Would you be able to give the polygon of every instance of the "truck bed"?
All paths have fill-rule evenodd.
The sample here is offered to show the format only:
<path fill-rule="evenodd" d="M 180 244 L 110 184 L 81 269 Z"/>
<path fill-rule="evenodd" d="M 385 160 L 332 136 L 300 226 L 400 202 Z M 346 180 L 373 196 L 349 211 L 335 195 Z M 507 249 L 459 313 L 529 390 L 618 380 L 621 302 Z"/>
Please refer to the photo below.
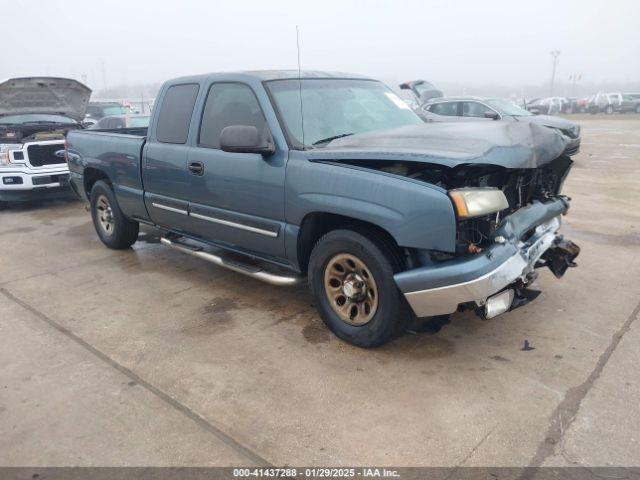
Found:
<path fill-rule="evenodd" d="M 72 185 L 80 196 L 86 196 L 84 189 L 84 182 L 90 181 L 92 171 L 99 171 L 107 175 L 115 189 L 115 193 L 122 208 L 128 215 L 146 217 L 143 199 L 143 187 L 141 175 L 141 164 L 142 152 L 146 139 L 146 128 L 136 128 L 136 133 L 122 133 L 124 129 L 108 131 L 104 130 L 79 130 L 71 132 L 67 137 L 67 155 Z"/>

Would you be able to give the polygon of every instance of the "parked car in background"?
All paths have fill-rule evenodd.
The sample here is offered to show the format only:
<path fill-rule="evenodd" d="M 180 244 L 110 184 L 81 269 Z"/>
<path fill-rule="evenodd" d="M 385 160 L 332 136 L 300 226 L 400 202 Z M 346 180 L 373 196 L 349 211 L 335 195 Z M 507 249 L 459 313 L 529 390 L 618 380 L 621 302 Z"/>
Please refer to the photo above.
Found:
<path fill-rule="evenodd" d="M 0 83 L 0 203 L 10 201 L 22 201 L 69 193 L 68 180 L 69 172 L 64 155 L 65 136 L 68 131 L 80 129 L 91 93 L 88 87 L 72 79 L 48 77 L 28 77 L 10 79 Z"/>
<path fill-rule="evenodd" d="M 574 112 L 584 113 L 587 112 L 587 109 L 590 97 L 582 97 L 584 98 L 580 98 L 576 99 Z"/>
<path fill-rule="evenodd" d="M 85 121 L 86 124 L 93 124 L 105 116 L 120 115 L 125 115 L 129 113 L 125 107 L 120 102 L 97 102 L 90 102 L 86 110 Z"/>
<path fill-rule="evenodd" d="M 526 109 L 532 113 L 550 115 L 562 113 L 572 113 L 574 104 L 572 103 L 571 99 L 564 97 L 546 97 L 530 102 L 526 105 Z"/>
<path fill-rule="evenodd" d="M 146 137 L 91 130 L 70 132 L 67 151 L 74 189 L 89 202 L 96 233 L 107 248 L 128 248 L 137 240 L 139 223 L 155 224 L 165 232 L 161 242 L 182 252 L 272 284 L 293 285 L 307 280 L 322 320 L 339 337 L 358 346 L 373 347 L 389 340 L 413 314 L 420 317 L 445 315 L 467 307 L 488 318 L 525 304 L 532 298 L 525 289 L 537 276 L 535 268 L 547 265 L 558 278 L 564 274 L 580 249 L 559 235 L 560 217 L 569 209 L 569 199 L 560 190 L 573 162 L 564 153 L 568 141 L 558 131 L 520 121 L 426 125 L 396 94 L 380 82 L 363 77 L 321 72 L 272 71 L 200 75 L 172 80 L 162 85 Z"/>
<path fill-rule="evenodd" d="M 581 141 L 580 126 L 574 122 L 559 117 L 544 115 L 536 115 L 524 109 L 509 101 L 500 99 L 475 97 L 445 97 L 432 99 L 422 106 L 420 115 L 426 122 L 456 122 L 479 121 L 484 122 L 496 120 L 512 122 L 524 122 L 543 126 L 558 131 L 567 139 L 566 154 L 571 155 L 578 153 Z"/>
<path fill-rule="evenodd" d="M 619 102 L 614 106 L 614 111 L 622 113 L 640 113 L 640 95 L 635 97 L 630 94 L 621 93 Z"/>
<path fill-rule="evenodd" d="M 99 129 L 102 130 L 116 130 L 121 129 L 144 128 L 148 127 L 150 116 L 146 115 L 137 115 L 132 114 L 128 115 L 112 115 L 104 117 L 88 128 L 95 130 Z"/>
<path fill-rule="evenodd" d="M 587 111 L 592 114 L 603 113 L 611 114 L 618 110 L 622 103 L 622 94 L 616 93 L 608 93 L 600 92 L 590 98 L 587 105 Z"/>

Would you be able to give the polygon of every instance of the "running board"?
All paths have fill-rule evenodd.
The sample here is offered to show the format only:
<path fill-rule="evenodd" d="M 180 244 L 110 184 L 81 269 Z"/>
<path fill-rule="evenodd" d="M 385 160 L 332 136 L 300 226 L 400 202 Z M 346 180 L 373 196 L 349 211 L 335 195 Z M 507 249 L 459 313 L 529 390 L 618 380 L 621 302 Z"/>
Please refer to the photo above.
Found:
<path fill-rule="evenodd" d="M 262 281 L 273 285 L 284 286 L 290 286 L 297 285 L 303 282 L 304 278 L 294 274 L 290 274 L 270 272 L 258 264 L 245 263 L 234 258 L 229 258 L 234 255 L 220 250 L 220 254 L 216 254 L 206 251 L 201 246 L 188 243 L 182 241 L 182 237 L 161 237 L 161 243 L 182 252 L 202 259 L 217 265 Z M 278 269 L 274 265 L 273 269 Z"/>

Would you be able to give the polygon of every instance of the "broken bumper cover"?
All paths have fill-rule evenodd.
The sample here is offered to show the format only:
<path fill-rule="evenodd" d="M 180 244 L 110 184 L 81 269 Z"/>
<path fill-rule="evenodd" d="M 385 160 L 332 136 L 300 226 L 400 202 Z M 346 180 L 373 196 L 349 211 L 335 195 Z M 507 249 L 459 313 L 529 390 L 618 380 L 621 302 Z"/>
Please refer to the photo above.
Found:
<path fill-rule="evenodd" d="M 484 305 L 489 297 L 517 282 L 526 285 L 533 276 L 534 268 L 543 264 L 573 266 L 573 260 L 579 252 L 579 248 L 570 242 L 565 241 L 557 232 L 560 227 L 560 216 L 568 210 L 569 204 L 567 199 L 561 198 L 547 203 L 536 202 L 519 210 L 506 218 L 496 231 L 494 237 L 500 239 L 502 243 L 495 243 L 477 255 L 451 260 L 432 266 L 427 266 L 396 274 L 394 279 L 416 315 L 420 317 L 441 315 L 455 312 L 460 304 L 474 303 L 478 306 Z M 554 273 L 567 269 L 555 268 Z"/>

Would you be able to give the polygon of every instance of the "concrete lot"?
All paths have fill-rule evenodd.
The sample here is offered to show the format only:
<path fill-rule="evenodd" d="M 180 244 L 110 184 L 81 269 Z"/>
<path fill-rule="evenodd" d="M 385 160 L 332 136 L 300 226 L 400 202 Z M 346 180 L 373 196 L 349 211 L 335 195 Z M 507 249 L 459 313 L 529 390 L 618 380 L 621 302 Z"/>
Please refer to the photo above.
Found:
<path fill-rule="evenodd" d="M 344 344 L 327 331 L 314 311 L 307 290 L 271 287 L 162 247 L 150 232 L 129 251 L 117 252 L 103 248 L 81 203 L 68 201 L 18 206 L 0 214 L 0 465 L 236 465 L 240 464 L 440 466 L 473 465 L 637 465 L 640 458 L 640 376 L 640 321 L 640 115 L 582 116 L 583 146 L 564 190 L 574 203 L 562 230 L 582 248 L 578 266 L 559 281 L 546 271 L 538 281 L 544 293 L 532 304 L 487 322 L 468 314 L 458 314 L 437 334 L 407 334 L 381 349 L 366 351 Z M 536 349 L 521 351 L 525 339 Z"/>

